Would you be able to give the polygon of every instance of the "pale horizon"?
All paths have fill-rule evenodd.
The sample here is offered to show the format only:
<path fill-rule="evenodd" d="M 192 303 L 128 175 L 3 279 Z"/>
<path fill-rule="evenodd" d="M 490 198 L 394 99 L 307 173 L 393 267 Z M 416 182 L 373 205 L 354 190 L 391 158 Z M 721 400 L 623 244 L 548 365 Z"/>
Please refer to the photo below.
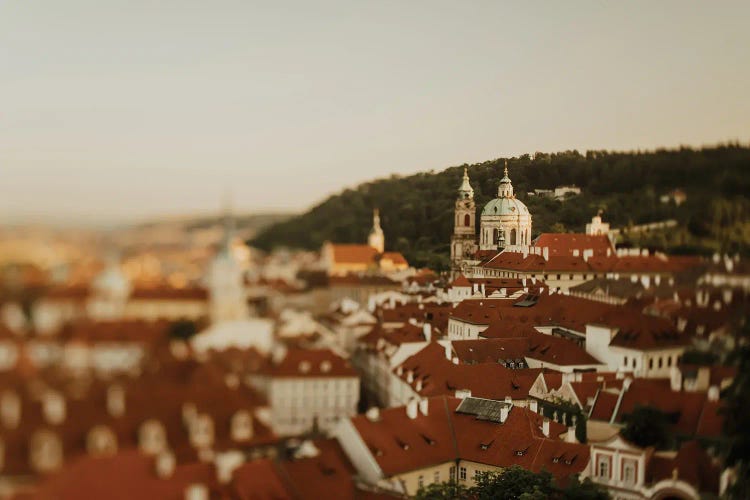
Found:
<path fill-rule="evenodd" d="M 743 25 L 750 16 L 749 3 L 636 2 L 606 6 L 597 2 L 543 3 L 380 2 L 366 5 L 327 1 L 314 7 L 303 2 L 258 6 L 236 1 L 185 1 L 157 8 L 150 2 L 6 2 L 0 5 L 0 100 L 0 222 L 127 223 L 157 218 L 219 213 L 225 191 L 231 190 L 236 212 L 299 212 L 348 187 L 393 174 L 404 175 L 521 154 L 570 150 L 647 150 L 750 141 L 750 68 L 747 64 L 750 34 Z"/>

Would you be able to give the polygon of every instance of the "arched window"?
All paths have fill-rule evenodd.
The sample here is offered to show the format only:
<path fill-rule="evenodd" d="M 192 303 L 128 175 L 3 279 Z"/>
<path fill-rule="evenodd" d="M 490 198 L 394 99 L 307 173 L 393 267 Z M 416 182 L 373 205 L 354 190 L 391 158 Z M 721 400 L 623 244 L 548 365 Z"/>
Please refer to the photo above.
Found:
<path fill-rule="evenodd" d="M 510 233 L 510 244 L 512 245 L 516 245 L 517 243 L 516 238 L 517 234 L 516 229 L 512 229 Z"/>
<path fill-rule="evenodd" d="M 464 226 L 469 227 L 470 225 L 471 219 L 470 214 L 465 214 L 464 219 Z"/>

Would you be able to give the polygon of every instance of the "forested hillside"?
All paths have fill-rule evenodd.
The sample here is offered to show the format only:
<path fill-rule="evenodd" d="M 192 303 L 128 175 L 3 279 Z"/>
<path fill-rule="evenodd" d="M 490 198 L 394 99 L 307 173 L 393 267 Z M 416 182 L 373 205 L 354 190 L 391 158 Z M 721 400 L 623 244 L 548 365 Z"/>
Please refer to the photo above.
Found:
<path fill-rule="evenodd" d="M 625 242 L 678 253 L 708 253 L 718 250 L 747 254 L 750 243 L 750 148 L 737 145 L 728 145 L 699 149 L 686 148 L 645 152 L 620 152 L 590 151 L 583 155 L 574 150 L 552 154 L 540 153 L 508 159 L 509 172 L 517 197 L 526 203 L 533 217 L 534 236 L 548 231 L 582 231 L 586 222 L 601 209 L 605 220 L 618 227 L 675 218 L 681 223 L 677 229 L 651 235 L 640 241 Z M 364 242 L 371 225 L 372 207 L 380 208 L 387 249 L 400 251 L 415 265 L 443 269 L 447 267 L 455 197 L 464 166 L 455 166 L 442 171 L 375 180 L 330 197 L 304 214 L 265 228 L 250 244 L 266 249 L 282 246 L 316 249 L 326 240 L 338 242 Z M 468 166 L 479 214 L 486 202 L 495 197 L 503 169 L 504 158 Z M 571 184 L 581 187 L 583 194 L 562 201 L 530 196 L 529 191 Z M 659 196 L 679 187 L 687 194 L 687 201 L 680 206 L 661 203 Z"/>

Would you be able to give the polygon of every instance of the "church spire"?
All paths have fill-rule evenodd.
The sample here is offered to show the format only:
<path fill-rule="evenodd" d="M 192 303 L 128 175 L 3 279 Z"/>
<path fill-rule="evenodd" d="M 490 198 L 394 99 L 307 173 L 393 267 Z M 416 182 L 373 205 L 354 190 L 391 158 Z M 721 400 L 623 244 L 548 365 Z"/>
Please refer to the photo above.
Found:
<path fill-rule="evenodd" d="M 373 226 L 369 234 L 368 239 L 368 244 L 382 254 L 384 251 L 384 233 L 381 227 L 380 222 L 379 210 L 376 207 L 373 211 Z"/>
<path fill-rule="evenodd" d="M 473 199 L 474 194 L 474 190 L 470 184 L 470 180 L 468 174 L 468 168 L 466 165 L 464 168 L 464 172 L 461 186 L 459 188 L 459 199 Z"/>
<path fill-rule="evenodd" d="M 510 179 L 508 174 L 507 159 L 505 161 L 504 173 L 504 177 L 500 181 L 498 189 L 498 198 L 514 198 L 513 186 Z"/>

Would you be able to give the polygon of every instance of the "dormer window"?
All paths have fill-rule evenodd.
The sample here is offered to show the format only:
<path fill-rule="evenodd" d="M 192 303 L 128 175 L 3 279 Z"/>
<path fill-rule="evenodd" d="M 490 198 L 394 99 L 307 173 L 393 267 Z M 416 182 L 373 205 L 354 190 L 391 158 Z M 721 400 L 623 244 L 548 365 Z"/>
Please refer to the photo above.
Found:
<path fill-rule="evenodd" d="M 307 373 L 311 370 L 311 365 L 309 361 L 301 361 L 299 365 L 299 371 L 302 373 Z"/>
<path fill-rule="evenodd" d="M 324 373 L 329 373 L 332 367 L 331 362 L 326 360 L 327 361 L 323 361 L 320 366 L 321 370 Z"/>

